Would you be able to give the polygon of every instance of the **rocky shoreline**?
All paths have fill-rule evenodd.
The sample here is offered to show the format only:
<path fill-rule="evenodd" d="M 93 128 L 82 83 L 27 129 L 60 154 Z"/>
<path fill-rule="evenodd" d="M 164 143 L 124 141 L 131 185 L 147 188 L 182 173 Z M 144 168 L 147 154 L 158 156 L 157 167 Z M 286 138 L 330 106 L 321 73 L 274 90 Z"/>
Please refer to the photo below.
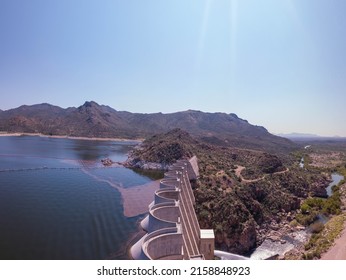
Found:
<path fill-rule="evenodd" d="M 146 170 L 160 170 L 164 171 L 169 170 L 169 169 L 171 165 L 169 164 L 159 163 L 143 161 L 126 161 L 122 164 L 126 167 L 131 168 L 136 168 Z"/>
<path fill-rule="evenodd" d="M 173 165 L 171 164 L 155 162 L 152 162 L 140 159 L 140 158 L 134 155 L 136 151 L 138 151 L 142 150 L 141 144 L 140 143 L 136 146 L 135 146 L 134 150 L 128 154 L 128 157 L 126 161 L 122 163 L 124 167 L 131 168 L 136 168 L 146 170 L 158 170 L 167 171 Z"/>

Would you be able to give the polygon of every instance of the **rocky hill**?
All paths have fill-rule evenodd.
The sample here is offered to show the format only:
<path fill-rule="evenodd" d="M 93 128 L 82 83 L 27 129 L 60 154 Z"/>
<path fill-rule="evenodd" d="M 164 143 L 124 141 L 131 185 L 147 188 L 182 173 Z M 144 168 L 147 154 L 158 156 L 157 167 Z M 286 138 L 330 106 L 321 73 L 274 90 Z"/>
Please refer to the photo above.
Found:
<path fill-rule="evenodd" d="M 252 125 L 234 114 L 218 113 L 207 113 L 191 110 L 168 114 L 157 113 L 151 114 L 141 114 L 115 110 L 108 106 L 100 105 L 92 101 L 90 101 L 77 108 L 73 107 L 65 109 L 48 104 L 43 104 L 28 106 L 24 105 L 18 108 L 0 112 L 0 131 L 30 133 L 40 133 L 50 135 L 61 135 L 91 137 L 138 138 L 147 138 L 156 134 L 167 132 L 175 128 L 179 128 L 189 132 L 192 136 L 205 142 L 223 146 L 231 146 L 276 152 L 281 151 L 289 151 L 295 148 L 296 144 L 284 138 L 272 135 L 264 127 Z"/>
<path fill-rule="evenodd" d="M 130 154 L 124 166 L 146 169 L 159 169 L 166 170 L 175 162 L 180 159 L 188 159 L 193 156 L 196 148 L 199 144 L 199 142 L 191 137 L 188 133 L 179 129 L 175 129 L 164 134 L 159 134 L 145 140 L 141 145 L 136 147 Z"/>

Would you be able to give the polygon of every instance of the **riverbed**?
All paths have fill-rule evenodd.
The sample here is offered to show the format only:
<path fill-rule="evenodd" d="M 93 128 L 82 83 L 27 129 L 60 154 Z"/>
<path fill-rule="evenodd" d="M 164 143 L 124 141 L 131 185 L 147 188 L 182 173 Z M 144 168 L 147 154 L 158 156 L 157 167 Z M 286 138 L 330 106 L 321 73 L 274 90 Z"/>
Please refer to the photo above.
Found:
<path fill-rule="evenodd" d="M 273 241 L 267 238 L 259 247 L 257 247 L 250 257 L 252 259 L 265 259 L 277 255 L 283 256 L 287 252 L 307 242 L 311 234 L 309 228 L 304 230 L 298 230 L 295 232 L 282 236 L 280 241 Z M 345 177 L 338 173 L 333 173 L 331 176 L 332 180 L 326 189 L 328 196 L 331 196 L 332 192 L 332 187 L 339 184 Z M 320 219 L 324 224 L 326 221 L 326 217 L 321 215 Z"/>

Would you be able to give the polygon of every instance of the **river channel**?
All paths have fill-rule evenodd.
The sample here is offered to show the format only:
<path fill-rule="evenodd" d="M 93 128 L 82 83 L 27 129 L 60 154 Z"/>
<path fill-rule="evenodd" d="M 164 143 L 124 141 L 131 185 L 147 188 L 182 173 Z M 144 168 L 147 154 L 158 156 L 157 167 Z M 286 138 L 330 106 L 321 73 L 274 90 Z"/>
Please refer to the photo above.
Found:
<path fill-rule="evenodd" d="M 251 259 L 265 259 L 275 255 L 283 255 L 295 247 L 299 245 L 308 241 L 309 235 L 309 229 L 305 230 L 301 230 L 294 233 L 293 236 L 283 236 L 282 238 L 283 242 L 278 241 L 274 242 L 266 238 L 263 243 L 251 254 Z M 332 180 L 326 189 L 328 197 L 332 195 L 332 187 L 339 184 L 345 177 L 338 173 L 333 173 L 331 176 Z M 327 220 L 327 218 L 321 215 L 320 220 L 318 221 L 325 223 Z M 302 159 L 299 166 L 304 167 L 304 160 Z"/>

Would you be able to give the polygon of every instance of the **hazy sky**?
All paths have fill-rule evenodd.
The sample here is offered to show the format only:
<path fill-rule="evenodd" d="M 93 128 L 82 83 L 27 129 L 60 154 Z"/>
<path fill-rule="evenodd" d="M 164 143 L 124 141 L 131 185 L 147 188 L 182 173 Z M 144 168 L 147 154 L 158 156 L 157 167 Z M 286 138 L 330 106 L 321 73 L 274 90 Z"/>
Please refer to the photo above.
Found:
<path fill-rule="evenodd" d="M 346 136 L 345 112 L 346 96 L 346 1 L 342 0 L 178 0 L 165 1 L 159 0 L 0 0 L 0 108 L 4 110 L 20 106 L 46 102 L 63 107 L 78 106 L 89 100 L 108 105 L 117 110 L 125 110 L 133 112 L 171 112 L 193 109 L 204 111 L 234 113 L 253 124 L 265 126 L 271 133 L 296 132 Z"/>

